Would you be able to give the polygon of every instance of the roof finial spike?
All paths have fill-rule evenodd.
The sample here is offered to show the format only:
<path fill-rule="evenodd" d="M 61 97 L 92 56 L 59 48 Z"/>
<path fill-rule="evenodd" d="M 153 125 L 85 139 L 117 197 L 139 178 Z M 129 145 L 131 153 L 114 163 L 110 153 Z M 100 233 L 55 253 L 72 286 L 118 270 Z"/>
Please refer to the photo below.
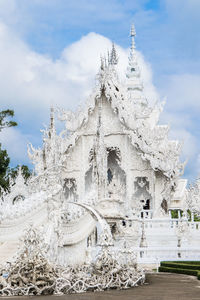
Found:
<path fill-rule="evenodd" d="M 108 64 L 106 56 L 104 54 L 103 60 L 104 58 L 104 62 L 105 70 L 107 68 Z"/>
<path fill-rule="evenodd" d="M 54 108 L 55 107 L 51 106 L 50 111 L 50 130 L 52 133 L 55 132 L 55 123 L 54 112 Z"/>
<path fill-rule="evenodd" d="M 130 36 L 132 37 L 136 36 L 136 33 L 134 24 L 131 25 Z"/>
<path fill-rule="evenodd" d="M 118 61 L 118 59 L 116 49 L 114 43 L 112 43 L 112 50 L 111 50 L 109 63 L 112 65 L 117 65 Z"/>
<path fill-rule="evenodd" d="M 111 54 L 108 50 L 107 52 L 107 58 L 108 64 L 110 64 Z"/>
<path fill-rule="evenodd" d="M 136 93 L 138 100 L 140 97 L 140 100 L 144 98 L 143 97 L 141 93 L 143 89 L 143 87 L 140 75 L 140 70 L 137 61 L 137 56 L 135 48 L 135 39 L 136 33 L 134 25 L 132 23 L 130 33 L 131 41 L 131 45 L 128 63 L 127 72 L 126 70 L 127 83 L 127 87 L 129 91 L 131 91 L 132 95 L 134 92 L 134 96 L 136 99 Z"/>
<path fill-rule="evenodd" d="M 104 61 L 102 55 L 100 57 L 101 65 L 100 63 L 100 68 L 103 72 L 104 68 Z"/>
<path fill-rule="evenodd" d="M 130 34 L 131 38 L 131 50 L 135 49 L 135 39 L 134 39 L 136 35 L 135 27 L 133 23 L 131 26 Z"/>

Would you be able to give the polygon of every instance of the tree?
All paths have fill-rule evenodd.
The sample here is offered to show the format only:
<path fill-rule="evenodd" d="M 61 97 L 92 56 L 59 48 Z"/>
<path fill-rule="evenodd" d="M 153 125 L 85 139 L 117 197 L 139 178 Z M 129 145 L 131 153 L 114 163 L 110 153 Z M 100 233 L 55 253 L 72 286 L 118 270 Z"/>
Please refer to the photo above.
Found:
<path fill-rule="evenodd" d="M 0 111 L 0 131 L 5 128 L 16 126 L 17 126 L 17 123 L 14 121 L 7 121 L 6 118 L 9 117 L 13 117 L 14 115 L 14 111 L 12 110 L 8 110 L 10 109 L 6 110 Z"/>
<path fill-rule="evenodd" d="M 8 191 L 9 187 L 9 177 L 14 178 L 16 177 L 19 167 L 20 166 L 18 166 L 14 168 L 9 168 L 10 159 L 8 156 L 7 151 L 2 149 L 1 146 L 1 142 L 0 145 L 0 186 L 4 191 Z M 7 118 L 15 116 L 14 115 L 14 111 L 9 109 L 7 110 L 0 111 L 0 132 L 3 129 L 10 127 L 17 126 L 17 123 L 14 121 L 7 120 Z M 22 165 L 22 173 L 26 181 L 31 174 L 31 172 L 28 167 L 28 166 Z"/>
<path fill-rule="evenodd" d="M 8 189 L 9 184 L 9 180 L 7 174 L 8 169 L 10 161 L 10 158 L 9 158 L 6 150 L 2 150 L 1 147 L 1 143 L 0 145 L 0 187 L 5 191 L 9 190 Z"/>
<path fill-rule="evenodd" d="M 29 169 L 28 166 L 24 165 L 21 166 L 21 171 L 23 176 L 25 180 L 25 183 L 29 177 L 30 177 L 32 173 Z M 16 177 L 18 173 L 18 171 L 20 167 L 18 164 L 15 168 L 10 168 L 8 172 L 9 176 L 12 178 L 16 178 Z"/>

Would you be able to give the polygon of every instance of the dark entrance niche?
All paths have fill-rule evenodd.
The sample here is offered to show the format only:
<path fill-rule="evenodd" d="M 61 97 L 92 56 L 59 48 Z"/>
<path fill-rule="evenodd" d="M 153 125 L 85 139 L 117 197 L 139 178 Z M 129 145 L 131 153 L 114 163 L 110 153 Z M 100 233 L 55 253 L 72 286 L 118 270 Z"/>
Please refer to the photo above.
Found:
<path fill-rule="evenodd" d="M 151 208 L 151 203 L 152 197 L 150 193 L 149 192 L 149 182 L 147 177 L 136 177 L 134 182 L 134 186 L 135 192 L 133 196 L 138 200 L 140 201 L 143 210 L 150 210 Z"/>
<path fill-rule="evenodd" d="M 114 177 L 117 178 L 117 179 L 120 183 L 121 184 L 125 186 L 126 184 L 126 175 L 124 171 L 121 167 L 121 153 L 118 147 L 110 147 L 108 148 L 107 149 L 107 181 L 108 185 L 111 183 Z"/>
<path fill-rule="evenodd" d="M 94 158 L 95 152 L 94 154 L 94 149 L 91 149 L 89 153 L 89 159 L 88 157 L 89 167 L 85 174 L 85 192 L 89 192 L 91 190 L 94 178 L 94 174 L 96 170 L 94 164 Z"/>
<path fill-rule="evenodd" d="M 161 203 L 161 208 L 163 209 L 166 214 L 168 210 L 168 205 L 166 199 L 163 199 Z"/>
<path fill-rule="evenodd" d="M 72 201 L 77 202 L 77 187 L 75 178 L 67 178 L 65 179 L 64 180 L 64 184 L 63 188 L 65 197 L 67 200 L 71 200 Z"/>
<path fill-rule="evenodd" d="M 113 175 L 111 169 L 109 168 L 107 172 L 107 176 L 108 184 L 112 181 Z"/>

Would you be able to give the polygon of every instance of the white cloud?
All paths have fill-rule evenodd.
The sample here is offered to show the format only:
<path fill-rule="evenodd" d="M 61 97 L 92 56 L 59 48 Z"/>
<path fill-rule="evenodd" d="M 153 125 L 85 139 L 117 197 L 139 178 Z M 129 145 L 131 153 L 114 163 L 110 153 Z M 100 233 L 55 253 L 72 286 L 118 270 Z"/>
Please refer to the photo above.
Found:
<path fill-rule="evenodd" d="M 173 110 L 173 111 L 177 110 L 181 110 L 194 109 L 200 111 L 200 75 L 198 74 L 192 74 L 186 73 L 188 74 L 179 74 L 166 76 L 164 80 L 161 88 L 161 92 L 162 94 L 167 96 L 170 100 L 167 104 L 169 109 Z"/>
<path fill-rule="evenodd" d="M 199 124 L 200 104 L 200 76 L 196 74 L 180 74 L 178 75 L 170 75 L 166 76 L 161 89 L 161 94 L 167 96 L 167 99 L 165 109 L 161 117 L 161 122 L 168 122 L 171 127 L 170 137 L 181 140 L 183 141 L 182 158 L 184 160 L 188 160 L 188 162 L 185 171 L 185 175 L 189 177 L 191 181 L 198 175 L 199 169 L 198 157 L 200 150 Z"/>

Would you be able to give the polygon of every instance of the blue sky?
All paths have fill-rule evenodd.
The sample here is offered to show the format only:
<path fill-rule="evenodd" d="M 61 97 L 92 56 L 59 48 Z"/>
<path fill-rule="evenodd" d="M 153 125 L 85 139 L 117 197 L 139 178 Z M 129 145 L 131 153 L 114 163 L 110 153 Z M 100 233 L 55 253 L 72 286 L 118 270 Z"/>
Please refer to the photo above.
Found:
<path fill-rule="evenodd" d="M 41 135 L 39 130 L 43 127 L 43 123 L 48 124 L 49 110 L 50 105 L 56 103 L 65 108 L 75 109 L 80 101 L 84 100 L 94 83 L 94 76 L 98 69 L 99 54 L 105 52 L 113 40 L 119 47 L 119 52 L 123 58 L 129 45 L 130 41 L 128 37 L 131 22 L 134 22 L 137 33 L 136 42 L 137 48 L 143 56 L 148 67 L 148 71 L 153 73 L 151 80 L 159 95 L 160 100 L 166 98 L 165 110 L 161 117 L 161 123 L 167 123 L 171 125 L 170 137 L 184 141 L 182 160 L 189 160 L 184 175 L 193 181 L 198 175 L 200 170 L 200 124 L 199 120 L 200 108 L 200 0 L 130 0 L 103 0 L 99 1 L 85 0 L 74 1 L 54 0 L 0 0 L 0 99 L 1 107 L 14 109 L 19 124 L 18 128 L 2 132 L 0 137 L 3 145 L 7 149 L 12 161 L 13 166 L 19 163 L 29 163 L 26 153 L 26 143 L 30 141 L 37 146 L 41 144 Z"/>

